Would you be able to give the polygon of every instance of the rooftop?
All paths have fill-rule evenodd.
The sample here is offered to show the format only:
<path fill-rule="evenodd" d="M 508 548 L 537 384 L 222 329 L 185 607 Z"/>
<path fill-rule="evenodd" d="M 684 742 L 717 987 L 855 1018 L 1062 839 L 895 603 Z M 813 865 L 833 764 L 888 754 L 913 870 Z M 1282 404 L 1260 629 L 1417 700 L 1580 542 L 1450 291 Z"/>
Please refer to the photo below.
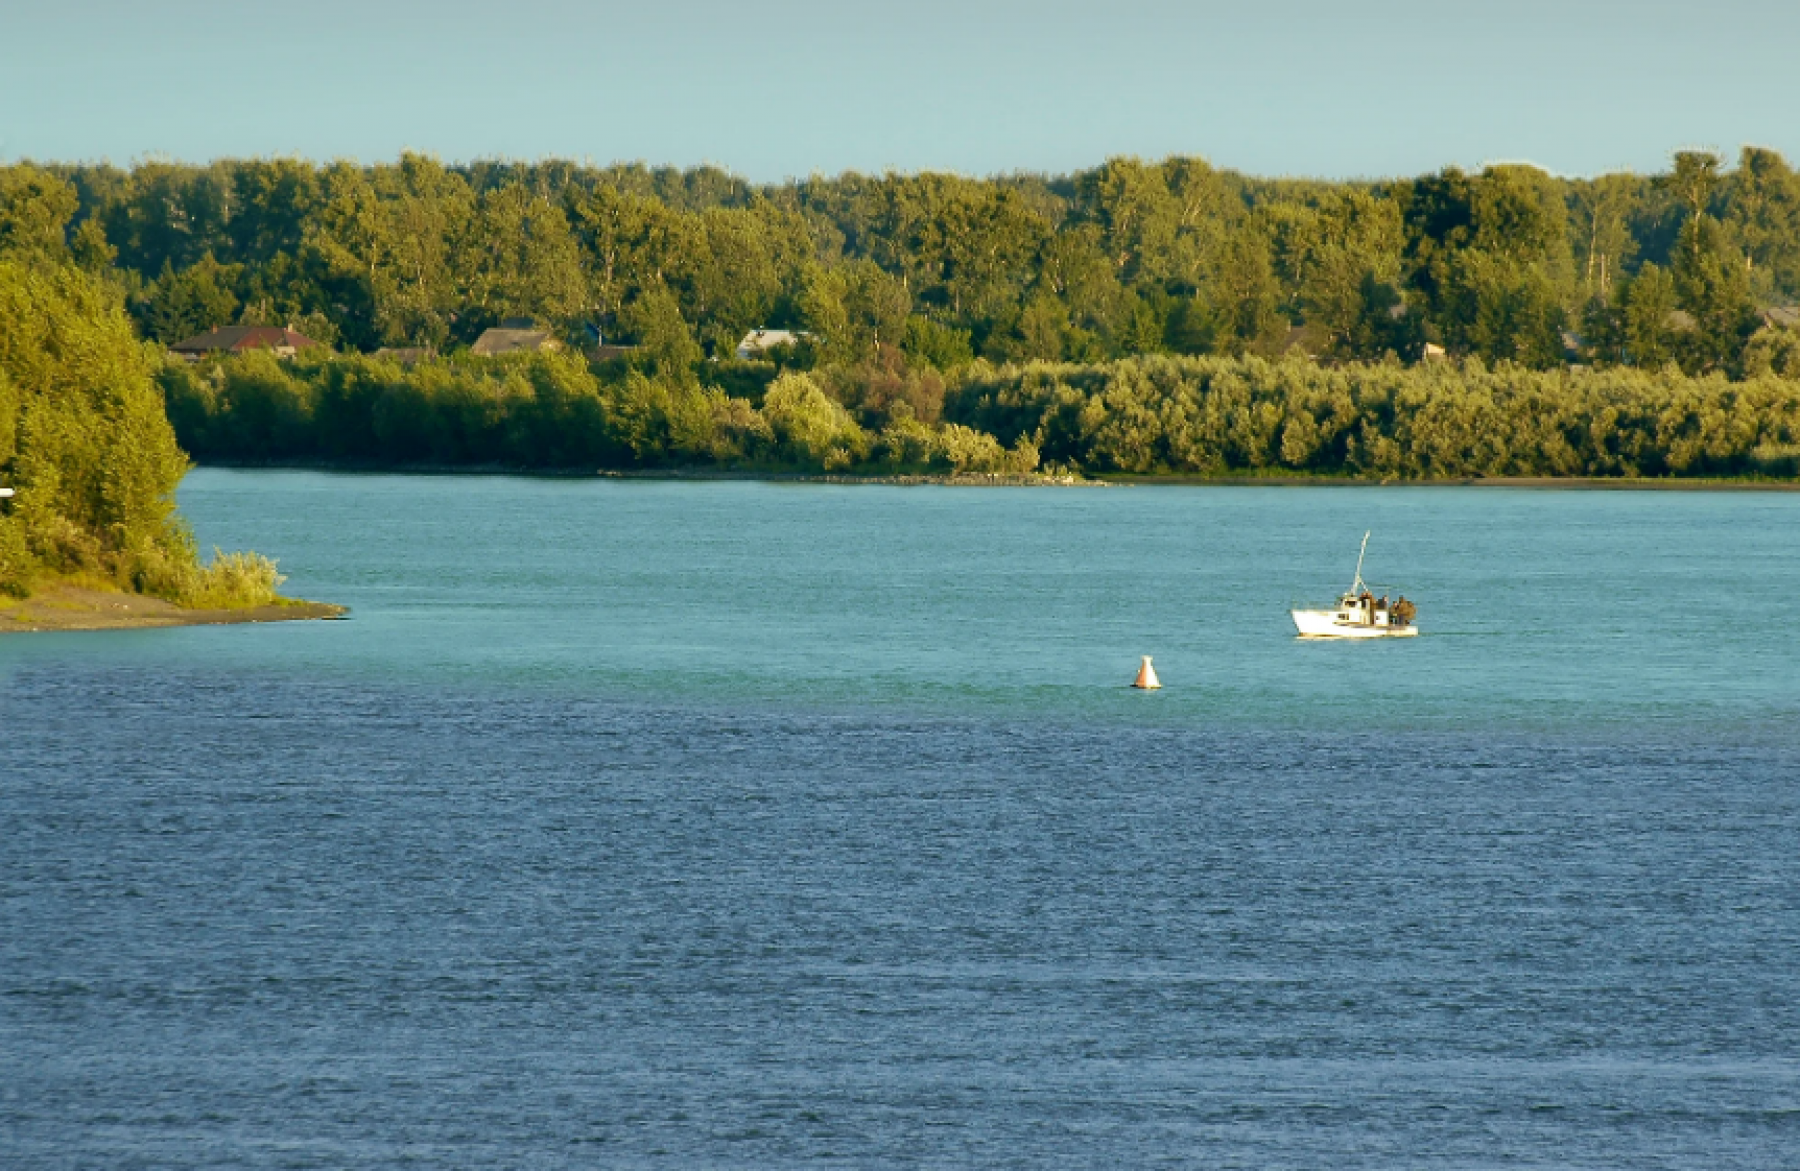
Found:
<path fill-rule="evenodd" d="M 736 347 L 736 356 L 741 359 L 750 358 L 781 345 L 795 345 L 810 335 L 802 331 L 777 330 L 773 329 L 758 329 L 747 332 Z"/>
<path fill-rule="evenodd" d="M 497 327 L 485 330 L 471 348 L 471 353 L 480 356 L 494 356 L 506 354 L 559 350 L 560 345 L 548 331 Z"/>
<path fill-rule="evenodd" d="M 208 333 L 189 338 L 171 345 L 170 350 L 183 354 L 240 353 L 255 349 L 294 350 L 320 347 L 322 344 L 287 327 L 237 325 L 218 328 Z"/>

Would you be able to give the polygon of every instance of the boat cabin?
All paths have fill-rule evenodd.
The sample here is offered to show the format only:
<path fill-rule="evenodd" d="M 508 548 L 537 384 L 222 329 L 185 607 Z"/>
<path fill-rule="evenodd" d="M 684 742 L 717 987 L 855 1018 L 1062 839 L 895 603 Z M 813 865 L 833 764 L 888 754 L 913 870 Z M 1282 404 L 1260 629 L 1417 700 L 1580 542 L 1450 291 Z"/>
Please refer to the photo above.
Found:
<path fill-rule="evenodd" d="M 1335 622 L 1381 628 L 1398 628 L 1408 626 L 1416 613 L 1416 607 L 1403 596 L 1392 602 L 1384 595 L 1376 599 L 1369 591 L 1365 590 L 1359 594 L 1354 592 L 1343 594 L 1333 615 Z"/>

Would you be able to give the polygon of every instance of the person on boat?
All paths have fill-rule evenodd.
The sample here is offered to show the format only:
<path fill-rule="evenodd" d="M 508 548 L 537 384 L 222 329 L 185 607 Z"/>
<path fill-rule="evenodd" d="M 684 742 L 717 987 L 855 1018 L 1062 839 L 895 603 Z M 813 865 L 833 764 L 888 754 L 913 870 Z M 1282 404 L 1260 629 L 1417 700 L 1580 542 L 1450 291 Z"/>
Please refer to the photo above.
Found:
<path fill-rule="evenodd" d="M 1408 601 L 1403 595 L 1399 595 L 1394 605 L 1393 610 L 1394 617 L 1400 625 L 1408 625 L 1416 613 L 1416 606 Z"/>

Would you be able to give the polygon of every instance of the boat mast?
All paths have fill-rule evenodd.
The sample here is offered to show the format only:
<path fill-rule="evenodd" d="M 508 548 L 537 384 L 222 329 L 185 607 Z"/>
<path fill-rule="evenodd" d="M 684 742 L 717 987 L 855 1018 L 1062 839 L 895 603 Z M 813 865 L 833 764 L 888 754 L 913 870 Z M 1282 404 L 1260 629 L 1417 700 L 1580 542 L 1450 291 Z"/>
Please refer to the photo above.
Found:
<path fill-rule="evenodd" d="M 1364 585 L 1361 573 L 1366 553 L 1366 548 L 1371 531 L 1366 531 L 1364 536 L 1359 554 L 1355 578 L 1351 592 L 1353 594 L 1358 595 L 1363 591 Z"/>

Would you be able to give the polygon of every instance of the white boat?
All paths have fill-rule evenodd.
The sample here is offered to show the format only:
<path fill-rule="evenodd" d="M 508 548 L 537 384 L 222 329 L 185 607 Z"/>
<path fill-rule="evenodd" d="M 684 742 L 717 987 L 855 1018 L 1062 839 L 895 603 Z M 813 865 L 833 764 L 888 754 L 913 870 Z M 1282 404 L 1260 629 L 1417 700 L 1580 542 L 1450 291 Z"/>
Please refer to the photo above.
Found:
<path fill-rule="evenodd" d="M 1293 610 L 1291 615 L 1300 638 L 1360 639 L 1414 637 L 1420 632 L 1413 621 L 1417 608 L 1402 595 L 1391 603 L 1385 595 L 1377 599 L 1362 578 L 1361 572 L 1369 534 L 1365 532 L 1352 588 L 1341 596 L 1333 609 Z"/>

